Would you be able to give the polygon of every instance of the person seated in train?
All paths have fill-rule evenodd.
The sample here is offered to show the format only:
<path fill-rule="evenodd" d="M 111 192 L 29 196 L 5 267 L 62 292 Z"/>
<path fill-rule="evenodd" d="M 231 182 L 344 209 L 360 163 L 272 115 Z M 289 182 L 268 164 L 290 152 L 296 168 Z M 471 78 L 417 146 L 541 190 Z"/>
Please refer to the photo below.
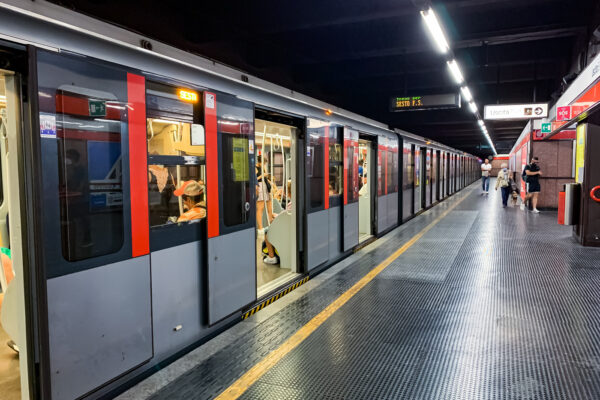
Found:
<path fill-rule="evenodd" d="M 264 263 L 274 265 L 279 263 L 279 258 L 276 250 L 273 245 L 269 242 L 268 237 L 268 226 L 265 230 L 265 236 L 263 246 L 263 250 L 266 254 L 263 260 Z M 286 198 L 288 199 L 287 203 L 283 212 L 291 212 L 292 208 L 291 193 L 291 180 L 288 180 L 286 187 Z"/>
<path fill-rule="evenodd" d="M 181 184 L 183 185 L 174 191 L 174 195 L 182 198 L 184 211 L 177 220 L 177 222 L 182 222 L 198 220 L 206 217 L 206 213 L 205 202 L 203 201 L 204 193 L 204 185 L 202 181 L 189 180 Z"/>
<path fill-rule="evenodd" d="M 257 226 L 259 233 L 264 232 L 262 218 L 265 207 L 265 203 L 266 205 L 268 222 L 272 221 L 275 217 L 273 213 L 271 193 L 271 183 L 268 175 L 264 170 L 262 164 L 262 156 L 258 155 L 256 159 L 256 174 L 257 178 L 256 193 L 257 197 L 256 212 L 257 212 L 256 216 Z"/>

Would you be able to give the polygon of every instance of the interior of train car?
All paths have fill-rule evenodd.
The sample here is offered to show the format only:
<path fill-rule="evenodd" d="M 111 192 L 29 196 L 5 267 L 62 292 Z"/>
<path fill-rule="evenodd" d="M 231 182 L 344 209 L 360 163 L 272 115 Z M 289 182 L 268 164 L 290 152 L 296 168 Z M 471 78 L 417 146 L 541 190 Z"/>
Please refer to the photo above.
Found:
<path fill-rule="evenodd" d="M 255 108 L 255 140 L 254 161 L 256 177 L 256 270 L 257 294 L 259 298 L 299 276 L 302 268 L 297 259 L 298 227 L 297 185 L 298 153 L 298 138 L 304 120 L 265 109 Z"/>
<path fill-rule="evenodd" d="M 363 242 L 373 236 L 372 224 L 373 204 L 374 194 L 371 189 L 372 183 L 372 175 L 369 174 L 373 160 L 372 141 L 368 140 L 368 136 L 361 134 L 358 144 L 358 156 L 359 194 L 359 242 Z"/>
<path fill-rule="evenodd" d="M 23 271 L 23 245 L 21 241 L 20 186 L 19 164 L 21 160 L 20 150 L 21 116 L 20 75 L 12 71 L 0 70 L 0 237 L 0 398 L 8 400 L 16 400 L 28 394 L 28 363 L 26 339 L 25 297 Z M 10 64 L 3 59 L 2 65 Z"/>

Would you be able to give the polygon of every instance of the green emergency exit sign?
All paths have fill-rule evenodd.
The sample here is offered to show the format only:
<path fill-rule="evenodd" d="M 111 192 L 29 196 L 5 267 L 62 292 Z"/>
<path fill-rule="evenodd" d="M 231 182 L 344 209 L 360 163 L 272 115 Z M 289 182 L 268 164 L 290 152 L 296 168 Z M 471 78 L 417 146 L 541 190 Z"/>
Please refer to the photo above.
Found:
<path fill-rule="evenodd" d="M 541 133 L 550 133 L 551 131 L 551 123 L 542 123 Z"/>
<path fill-rule="evenodd" d="M 105 101 L 97 100 L 89 100 L 89 115 L 95 117 L 102 117 L 106 116 L 106 103 Z"/>

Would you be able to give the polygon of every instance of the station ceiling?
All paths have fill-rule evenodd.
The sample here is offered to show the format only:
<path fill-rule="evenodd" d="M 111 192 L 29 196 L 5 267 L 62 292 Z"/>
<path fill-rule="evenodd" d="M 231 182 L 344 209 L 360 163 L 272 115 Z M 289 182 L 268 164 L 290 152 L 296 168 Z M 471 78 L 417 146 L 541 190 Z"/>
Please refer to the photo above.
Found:
<path fill-rule="evenodd" d="M 473 115 L 465 104 L 460 109 L 396 112 L 389 112 L 390 97 L 407 96 L 459 92 L 448 72 L 444 57 L 436 52 L 424 28 L 416 0 L 238 1 L 175 1 L 166 3 L 162 0 L 133 1 L 107 0 L 53 0 L 53 2 L 140 33 L 146 36 L 230 65 L 259 77 L 407 131 L 422 135 L 474 154 L 485 156 L 491 153 Z M 508 103 L 551 102 L 589 40 L 594 27 L 599 23 L 600 3 L 596 0 L 446 0 L 432 3 L 481 113 L 485 104 Z M 524 121 L 490 122 L 486 123 L 499 154 L 509 151 L 525 125 Z"/>

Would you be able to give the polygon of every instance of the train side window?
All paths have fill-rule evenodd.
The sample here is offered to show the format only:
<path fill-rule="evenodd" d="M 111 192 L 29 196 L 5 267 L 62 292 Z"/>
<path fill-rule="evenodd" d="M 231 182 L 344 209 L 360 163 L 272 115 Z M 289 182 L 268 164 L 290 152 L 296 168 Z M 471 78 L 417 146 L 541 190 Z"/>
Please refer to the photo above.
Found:
<path fill-rule="evenodd" d="M 198 222 L 206 217 L 206 199 L 205 135 L 199 106 L 180 99 L 176 88 L 148 81 L 146 98 L 147 108 L 148 179 L 150 227 L 172 224 L 185 224 Z M 196 98 L 202 97 L 196 93 Z"/>
<path fill-rule="evenodd" d="M 122 180 L 122 131 L 127 129 L 126 105 L 127 99 L 108 91 L 102 76 L 94 76 L 91 70 L 84 86 L 77 84 L 64 84 L 55 89 L 55 112 L 59 181 L 59 191 L 63 258 L 69 261 L 76 261 L 116 252 L 122 247 L 124 239 L 123 193 Z M 69 78 L 65 77 L 65 81 L 69 82 Z"/>
<path fill-rule="evenodd" d="M 324 206 L 324 140 L 326 131 L 327 123 L 319 120 L 309 118 L 307 121 L 307 138 L 306 161 L 306 170 L 307 184 L 309 192 L 309 205 L 310 209 L 318 209 Z"/>
<path fill-rule="evenodd" d="M 343 167 L 342 150 L 341 135 L 342 129 L 332 125 L 329 129 L 329 196 L 338 196 L 342 194 L 343 190 Z"/>

